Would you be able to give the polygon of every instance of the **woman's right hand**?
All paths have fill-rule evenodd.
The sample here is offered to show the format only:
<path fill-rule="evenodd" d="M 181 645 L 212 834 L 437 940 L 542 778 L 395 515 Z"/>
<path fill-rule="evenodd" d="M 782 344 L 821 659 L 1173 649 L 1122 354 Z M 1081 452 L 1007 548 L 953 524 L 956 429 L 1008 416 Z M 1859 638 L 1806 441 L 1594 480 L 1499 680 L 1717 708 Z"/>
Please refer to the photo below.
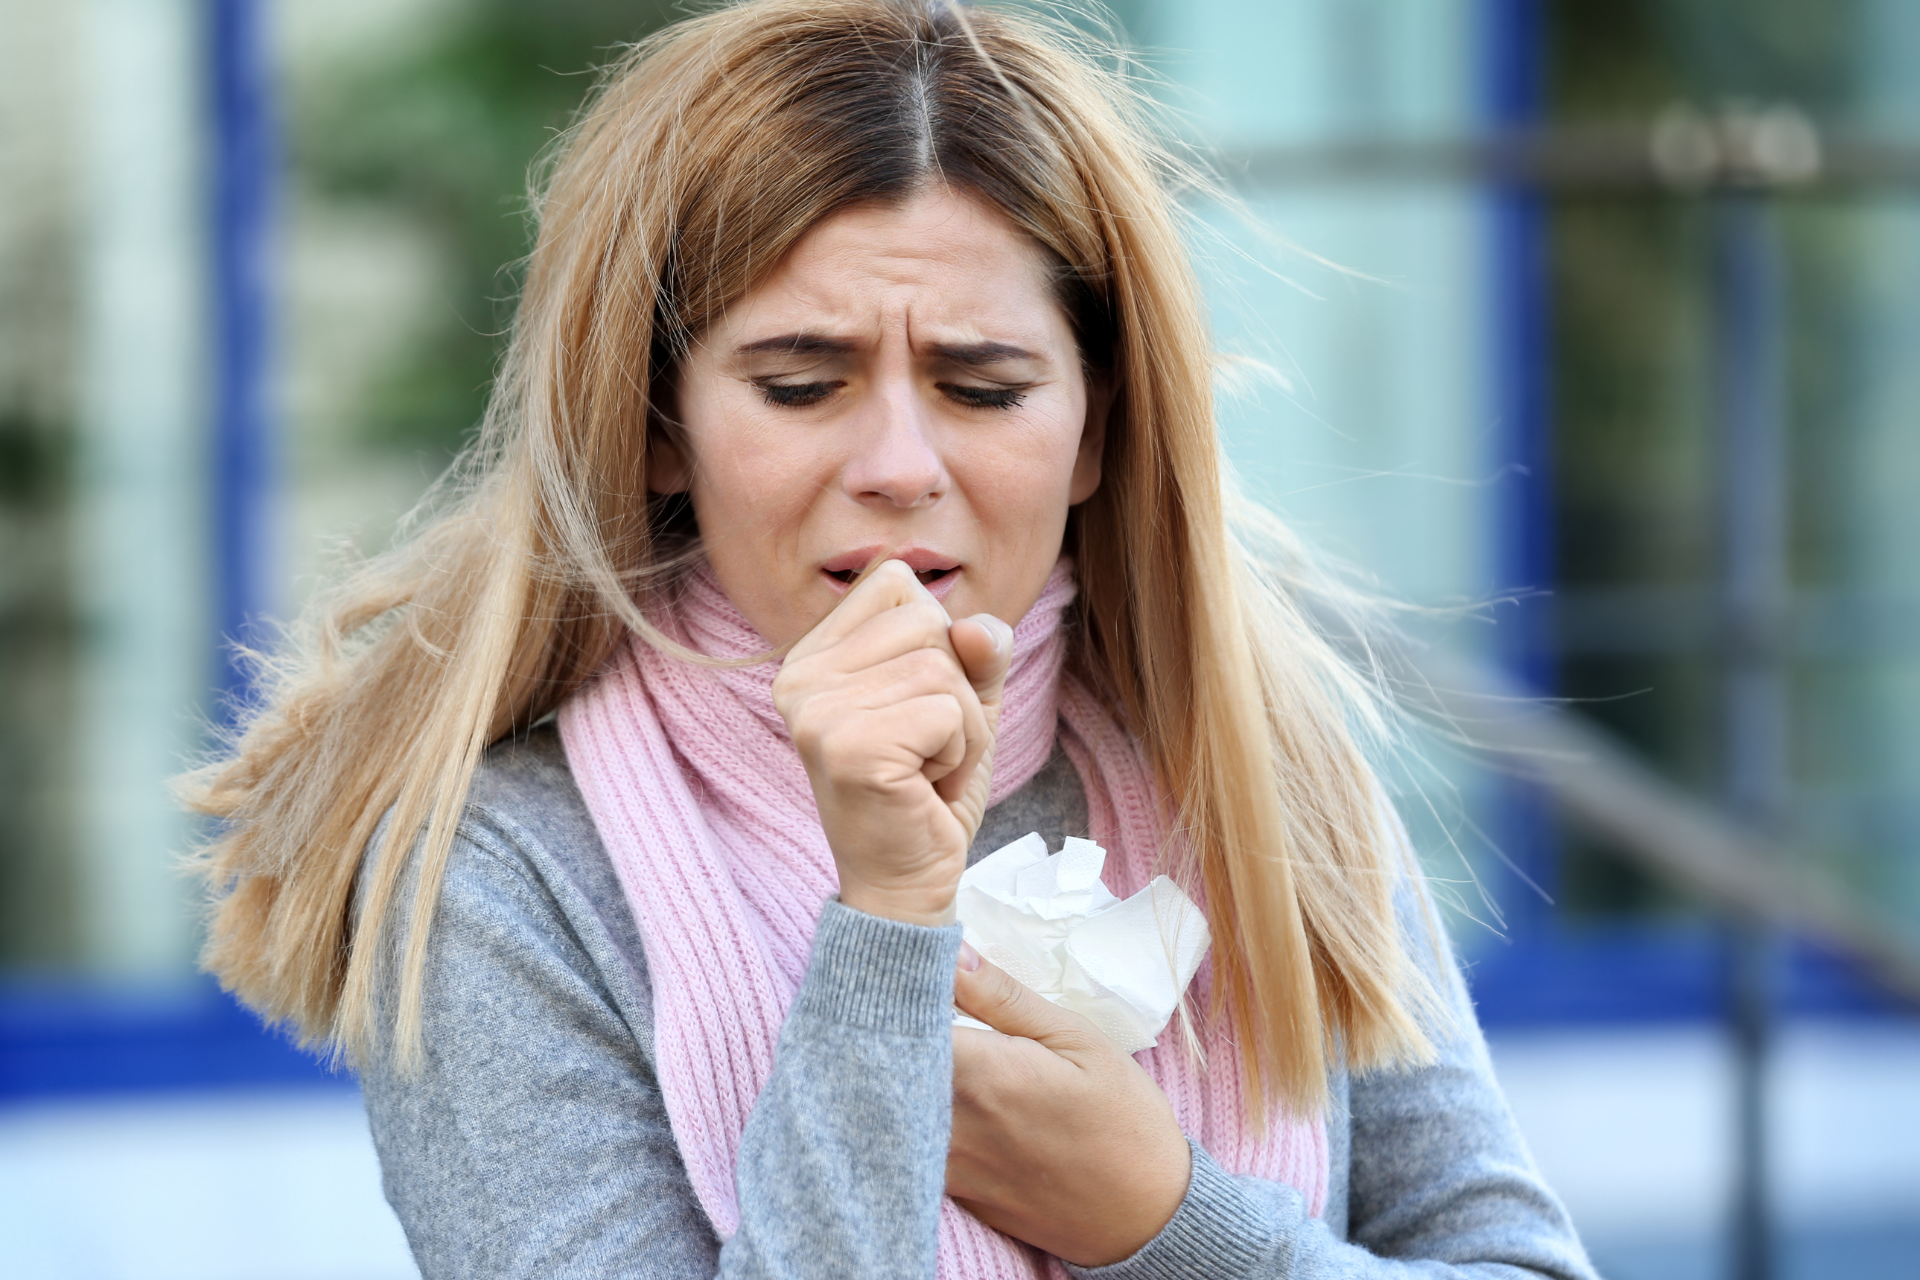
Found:
<path fill-rule="evenodd" d="M 1000 700 L 1012 647 L 1009 624 L 985 614 L 954 622 L 905 563 L 889 560 L 853 588 L 827 617 L 792 648 L 774 684 L 774 697 L 807 771 L 840 878 L 842 903 L 861 911 L 918 924 L 939 925 L 951 922 L 956 885 L 984 811 Z"/>

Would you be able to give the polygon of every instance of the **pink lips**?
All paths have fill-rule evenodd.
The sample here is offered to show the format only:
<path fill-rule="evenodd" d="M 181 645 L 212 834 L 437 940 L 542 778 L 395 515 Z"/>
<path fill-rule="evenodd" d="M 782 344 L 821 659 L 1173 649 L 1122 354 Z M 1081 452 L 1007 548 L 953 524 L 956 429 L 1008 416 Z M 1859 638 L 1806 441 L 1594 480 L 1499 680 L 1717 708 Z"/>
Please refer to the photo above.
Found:
<path fill-rule="evenodd" d="M 921 547 L 907 547 L 894 550 L 889 558 L 904 561 L 936 599 L 944 600 L 961 576 L 962 569 L 959 560 Z M 823 563 L 820 569 L 836 593 L 845 593 L 853 578 L 887 548 L 875 545 L 843 553 Z"/>

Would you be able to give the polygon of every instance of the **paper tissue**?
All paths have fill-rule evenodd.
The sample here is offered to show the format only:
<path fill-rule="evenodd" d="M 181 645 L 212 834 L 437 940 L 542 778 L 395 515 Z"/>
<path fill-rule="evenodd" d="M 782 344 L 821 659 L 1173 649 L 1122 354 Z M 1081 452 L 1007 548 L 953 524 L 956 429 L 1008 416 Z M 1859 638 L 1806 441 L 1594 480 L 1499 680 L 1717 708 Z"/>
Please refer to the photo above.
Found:
<path fill-rule="evenodd" d="M 1100 880 L 1106 850 L 1091 841 L 1068 837 L 1059 853 L 1049 856 L 1043 838 L 1032 832 L 982 859 L 960 877 L 955 907 L 966 939 L 982 956 L 1051 1001 L 1085 1016 L 1128 1054 L 1154 1046 L 1211 943 L 1204 915 L 1185 893 L 1164 875 L 1122 902 Z M 979 1021 L 957 1013 L 956 1025 L 983 1027 Z"/>

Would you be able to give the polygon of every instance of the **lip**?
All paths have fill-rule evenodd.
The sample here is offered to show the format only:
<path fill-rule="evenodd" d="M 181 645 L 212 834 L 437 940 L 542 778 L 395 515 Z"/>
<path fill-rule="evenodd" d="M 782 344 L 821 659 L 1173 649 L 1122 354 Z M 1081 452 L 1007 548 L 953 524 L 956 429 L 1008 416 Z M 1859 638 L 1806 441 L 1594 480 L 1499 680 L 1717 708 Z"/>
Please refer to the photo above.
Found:
<path fill-rule="evenodd" d="M 924 547 L 910 546 L 893 550 L 888 558 L 901 560 L 918 575 L 939 572 L 943 575 L 931 582 L 922 582 L 937 600 L 944 600 L 964 572 L 961 562 L 953 557 Z M 882 545 L 873 545 L 840 554 L 822 563 L 821 572 L 827 583 L 837 594 L 844 594 L 849 584 L 832 575 L 846 573 L 857 574 L 888 549 Z"/>

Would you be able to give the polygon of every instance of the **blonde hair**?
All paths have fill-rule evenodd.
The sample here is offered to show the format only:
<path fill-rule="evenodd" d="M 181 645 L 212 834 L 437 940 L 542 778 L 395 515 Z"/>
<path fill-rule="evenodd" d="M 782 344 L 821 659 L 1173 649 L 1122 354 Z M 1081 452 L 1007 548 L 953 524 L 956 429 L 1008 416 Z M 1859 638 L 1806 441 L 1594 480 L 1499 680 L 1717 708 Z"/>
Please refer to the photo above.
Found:
<path fill-rule="evenodd" d="M 312 605 L 292 644 L 264 664 L 265 705 L 224 757 L 188 779 L 189 803 L 223 822 L 203 861 L 214 895 L 204 965 L 260 1013 L 354 1056 L 393 1031 L 402 1061 L 416 1055 L 424 964 L 436 897 L 475 768 L 488 744 L 539 721 L 594 675 L 629 628 L 651 637 L 635 588 L 671 558 L 678 512 L 645 499 L 657 393 L 688 341 L 767 273 L 802 233 L 837 210 L 942 182 L 996 205 L 1057 259 L 1061 296 L 1088 362 L 1111 379 L 1114 399 L 1102 486 L 1069 520 L 1082 591 L 1074 659 L 1145 743 L 1216 936 L 1213 1015 L 1231 1020 L 1257 1115 L 1272 1101 L 1304 1115 L 1325 1106 L 1330 1054 L 1358 1069 L 1424 1059 L 1431 992 L 1395 922 L 1394 886 L 1413 871 L 1357 738 L 1382 724 L 1371 684 L 1344 662 L 1309 619 L 1286 564 L 1250 555 L 1230 531 L 1213 412 L 1209 337 L 1172 193 L 1194 175 L 1156 141 L 1144 97 L 1067 33 L 1031 18 L 922 0 L 752 0 L 680 23 L 632 49 L 611 68 L 552 159 L 523 297 L 481 437 L 420 531 Z M 392 1025 L 376 1025 L 377 955 L 396 917 L 409 851 L 418 871 Z M 389 811 L 383 853 L 369 848 Z"/>

